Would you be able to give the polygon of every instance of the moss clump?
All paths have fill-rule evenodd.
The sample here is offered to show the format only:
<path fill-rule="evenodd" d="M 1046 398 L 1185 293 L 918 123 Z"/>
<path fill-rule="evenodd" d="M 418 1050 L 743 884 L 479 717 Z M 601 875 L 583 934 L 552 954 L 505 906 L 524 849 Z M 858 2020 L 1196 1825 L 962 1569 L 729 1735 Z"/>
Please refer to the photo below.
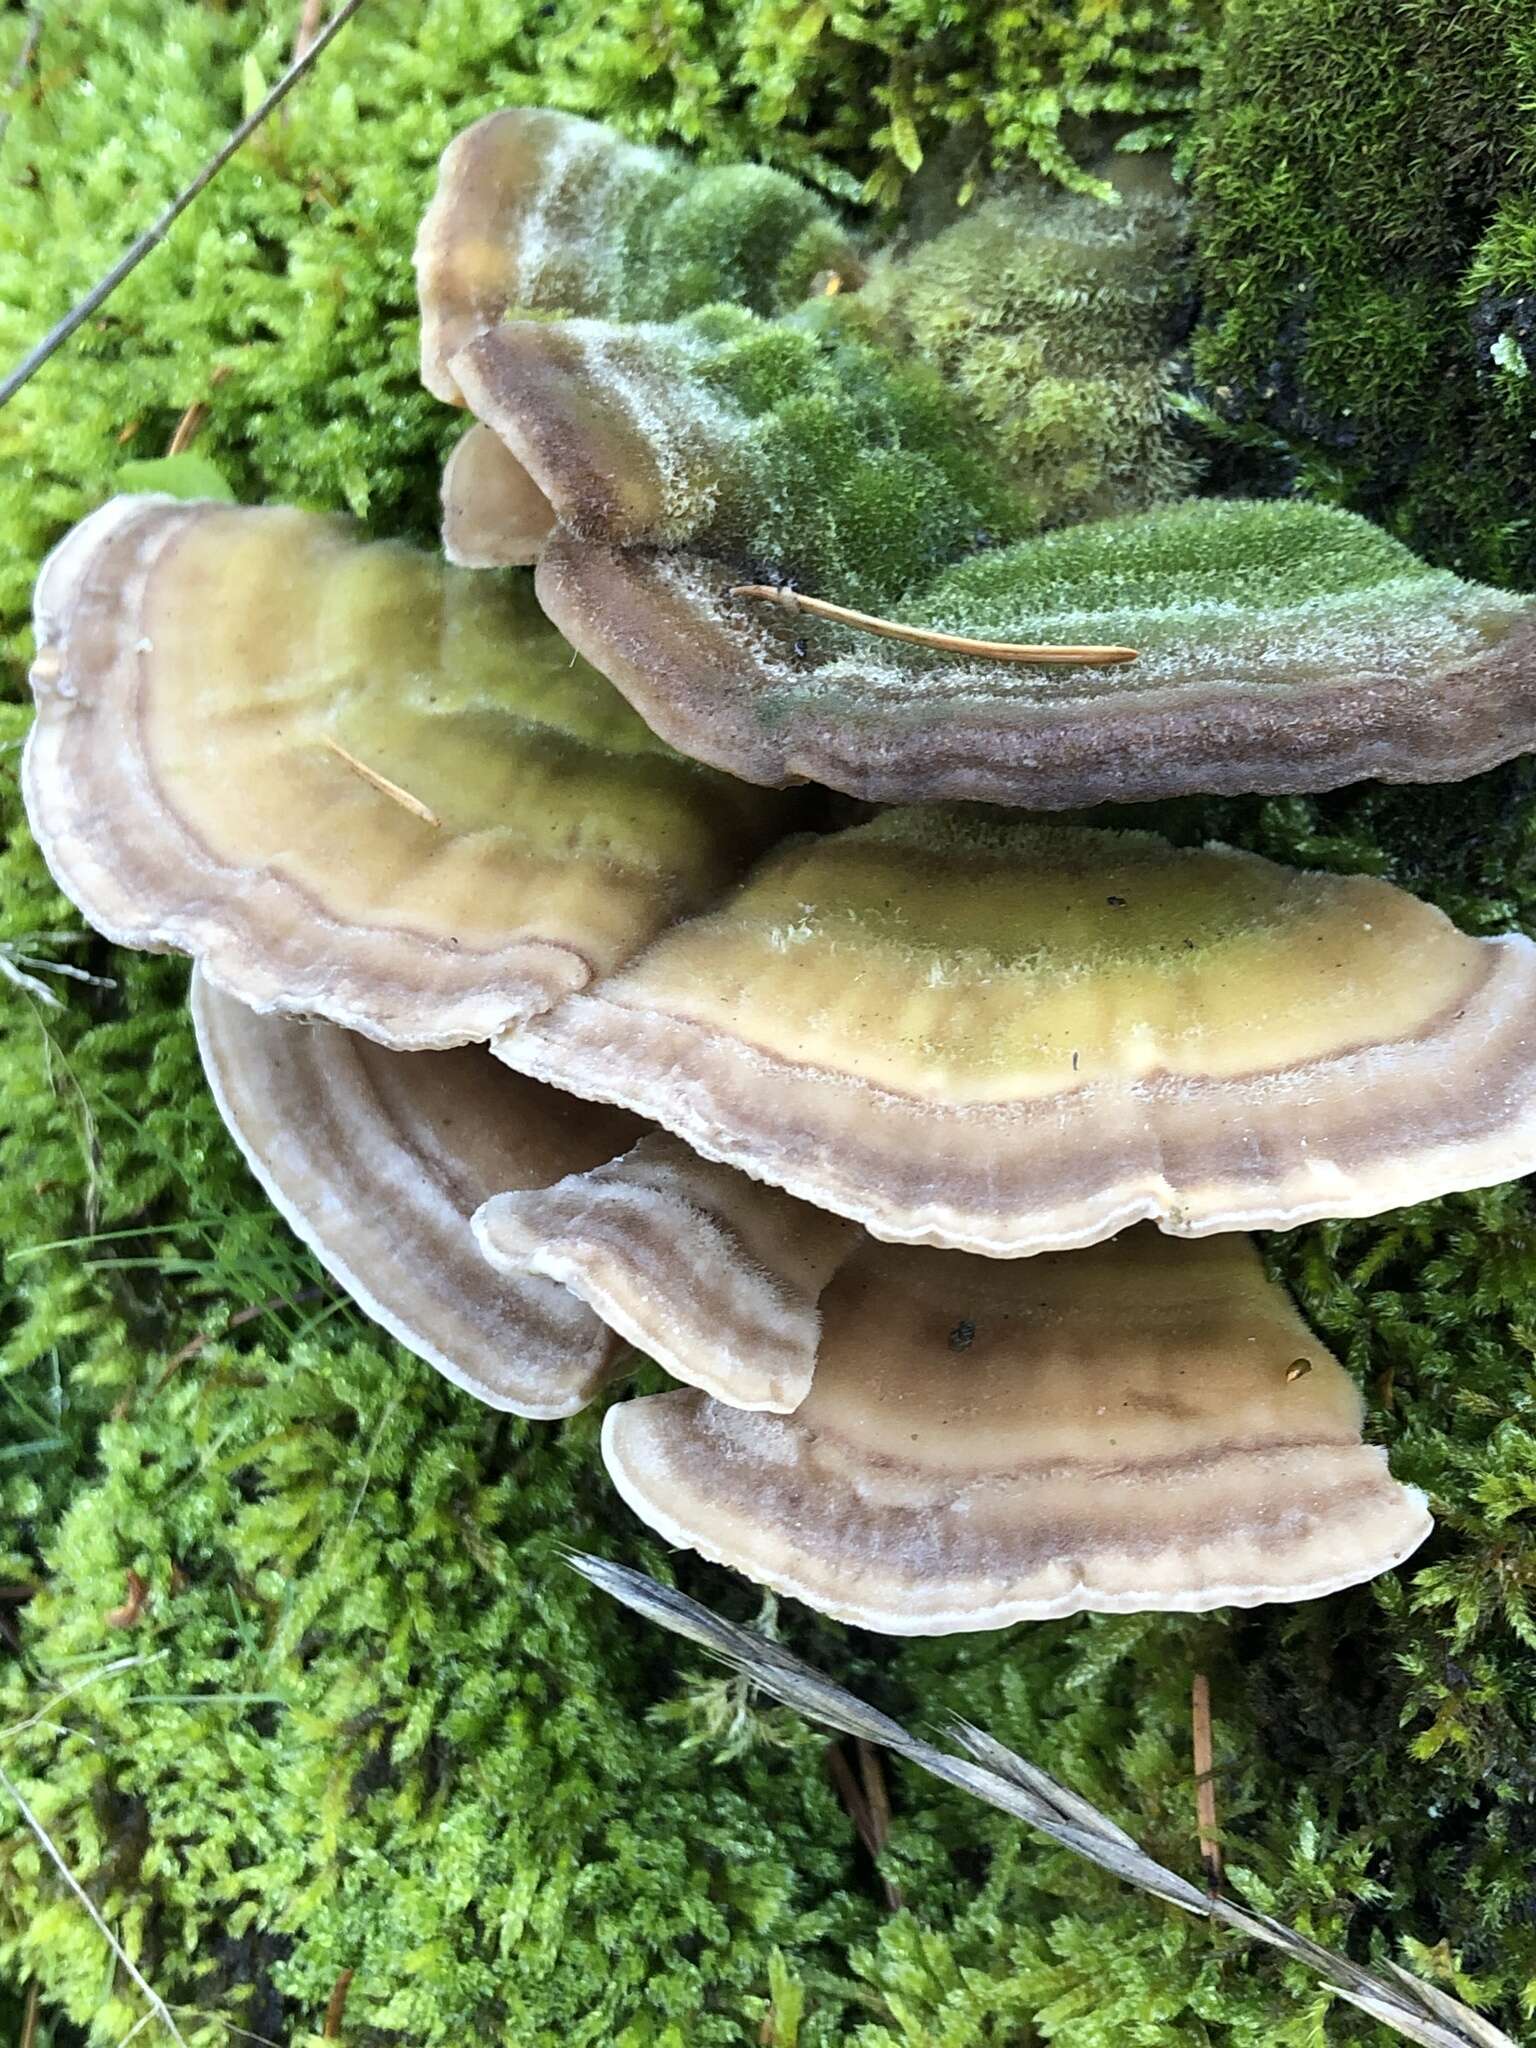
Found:
<path fill-rule="evenodd" d="M 1061 2048 L 1312 2048 L 1324 2025 L 1312 1982 L 1127 1893 L 992 1815 L 900 1770 L 888 1867 L 909 1908 L 889 1914 L 823 1773 L 820 1741 L 604 1607 L 557 1565 L 562 1537 L 667 1568 L 595 1477 L 593 1421 L 526 1429 L 472 1407 L 336 1303 L 241 1172 L 197 1075 L 176 963 L 122 958 L 83 940 L 21 833 L 0 856 L 0 938 L 114 981 L 65 984 L 58 1014 L 0 982 L 0 1241 L 6 1248 L 0 1423 L 0 1581 L 40 1588 L 3 1611 L 24 1644 L 0 1687 L 0 1757 L 194 2041 L 226 2042 L 225 2020 L 279 2041 L 309 2039 L 343 1970 L 354 1970 L 345 2030 L 358 2047 L 615 2042 L 626 2048 L 980 2048 L 1047 2030 Z M 1434 1545 L 1386 1585 L 1306 1608 L 1233 1618 L 1080 1620 L 956 1642 L 891 1646 L 783 1614 L 794 1644 L 914 1721 L 961 1709 L 1054 1767 L 1181 1869 L 1195 1869 L 1186 1704 L 1192 1670 L 1214 1681 L 1221 1809 L 1243 1888 L 1328 1940 L 1457 1973 L 1516 2031 L 1536 1966 L 1532 1873 L 1536 1222 L 1526 1191 L 1504 1188 L 1373 1223 L 1305 1232 L 1274 1249 L 1319 1328 L 1368 1386 L 1373 1429 L 1443 1515 Z M 362 510 L 384 531 L 431 533 L 440 456 L 459 423 L 416 389 L 410 241 L 436 156 L 455 128 L 496 103 L 544 92 L 626 124 L 861 178 L 894 159 L 865 115 L 873 84 L 914 105 L 921 142 L 980 107 L 1005 151 L 1052 138 L 1051 91 L 1169 103 L 1188 89 L 1183 7 L 983 10 L 957 28 L 938 8 L 685 10 L 556 4 L 553 13 L 373 0 L 282 123 L 231 168 L 95 326 L 1 418 L 0 600 L 18 689 L 26 594 L 39 554 L 135 454 L 159 454 L 185 404 L 211 402 L 203 446 L 244 494 Z M 0 347 L 14 355 L 98 272 L 239 112 L 245 14 L 90 0 L 45 22 L 39 59 L 0 148 Z M 1162 809 L 1155 821 L 1291 859 L 1391 873 L 1479 931 L 1536 926 L 1536 780 L 1516 766 L 1467 789 Z M 134 1993 L 0 1794 L 0 1971 L 34 1976 L 107 2047 L 141 2017 Z M 689 1588 L 741 1615 L 757 1607 L 740 1583 L 681 1559 Z M 19 710 L 0 729 L 0 794 L 13 832 Z M 274 76 L 293 23 L 274 19 L 255 36 L 255 65 Z M 1333 2010 L 1325 2023 L 1337 2048 L 1382 2039 L 1365 2017 Z M 149 1603 L 125 1622 L 128 1571 L 146 1580 Z"/>
<path fill-rule="evenodd" d="M 818 192 L 781 172 L 753 164 L 699 166 L 676 153 L 635 148 L 607 125 L 584 137 L 576 148 L 545 159 L 547 214 L 536 256 L 523 244 L 520 314 L 593 314 L 623 320 L 666 320 L 722 300 L 767 316 L 791 308 L 807 295 L 818 273 L 846 260 L 849 239 Z"/>
<path fill-rule="evenodd" d="M 1183 253 L 1186 226 L 1183 206 L 1155 163 L 1123 158 L 1116 170 L 1117 202 L 1048 190 L 1037 181 L 984 205 L 876 277 L 862 296 L 902 345 L 933 364 L 982 425 L 987 445 L 1029 501 L 1038 527 L 1134 511 L 1194 489 L 1200 463 L 1173 396 L 1190 309 Z"/>
<path fill-rule="evenodd" d="M 1536 580 L 1536 339 L 1536 244 L 1531 201 L 1536 152 L 1529 112 L 1536 76 L 1528 6 L 1513 0 L 1446 9 L 1428 0 L 1232 0 L 1210 71 L 1195 161 L 1197 268 L 1205 305 L 1194 361 L 1216 409 L 1282 454 L 1280 474 L 1376 515 L 1419 549 L 1472 575 L 1528 585 Z"/>
<path fill-rule="evenodd" d="M 868 336 L 840 300 L 820 299 L 780 322 L 761 321 L 740 307 L 713 306 L 673 324 L 585 328 L 574 414 L 577 475 L 587 459 L 577 437 L 583 410 L 612 415 L 616 439 L 658 476 L 650 528 L 664 541 L 743 563 L 757 575 L 791 576 L 853 602 L 876 601 L 908 587 L 972 546 L 980 530 L 1019 531 L 1027 510 L 991 457 L 972 417 L 927 364 L 900 359 Z"/>
<path fill-rule="evenodd" d="M 729 8 L 628 0 L 594 10 L 590 0 L 555 0 L 533 20 L 541 94 L 554 104 L 617 123 L 645 140 L 674 135 L 712 151 L 755 156 L 799 172 L 850 197 L 892 202 L 928 156 L 943 151 L 980 173 L 993 164 L 1027 160 L 1072 184 L 1089 182 L 1069 144 L 1074 123 L 1101 115 L 1140 125 L 1149 140 L 1179 128 L 1192 103 L 1216 0 L 1029 0 L 1004 8 L 958 9 L 942 0 L 855 0 L 834 8 L 819 0 L 750 0 Z"/>

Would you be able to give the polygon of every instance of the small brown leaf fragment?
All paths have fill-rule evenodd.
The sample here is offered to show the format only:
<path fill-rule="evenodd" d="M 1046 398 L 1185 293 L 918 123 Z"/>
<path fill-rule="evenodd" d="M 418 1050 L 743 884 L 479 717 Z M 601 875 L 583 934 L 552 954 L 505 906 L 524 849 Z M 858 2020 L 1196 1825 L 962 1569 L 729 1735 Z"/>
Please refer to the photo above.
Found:
<path fill-rule="evenodd" d="M 1293 1383 L 1311 1373 L 1312 1369 L 1312 1361 L 1305 1357 L 1297 1357 L 1287 1369 L 1286 1380 L 1288 1384 Z"/>
<path fill-rule="evenodd" d="M 116 1629 L 124 1629 L 135 1626 L 141 1618 L 149 1602 L 150 1590 L 148 1583 L 136 1570 L 129 1568 L 126 1574 L 127 1597 L 122 1605 L 106 1613 L 104 1619 L 107 1626 Z"/>

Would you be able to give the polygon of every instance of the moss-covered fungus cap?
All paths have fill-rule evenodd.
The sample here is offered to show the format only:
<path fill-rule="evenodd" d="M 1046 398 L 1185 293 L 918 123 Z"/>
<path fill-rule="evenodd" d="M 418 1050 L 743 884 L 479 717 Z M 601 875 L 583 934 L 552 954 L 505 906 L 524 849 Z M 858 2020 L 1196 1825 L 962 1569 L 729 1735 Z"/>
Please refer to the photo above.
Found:
<path fill-rule="evenodd" d="M 455 571 L 403 545 L 361 543 L 343 523 L 292 510 L 120 497 L 73 530 L 47 562 L 36 592 L 35 720 L 23 771 L 31 825 L 57 880 L 95 925 L 118 943 L 196 955 L 212 980 L 259 1009 L 319 1014 L 404 1050 L 480 1040 L 610 969 L 680 913 L 710 901 L 776 833 L 783 804 L 671 754 L 603 680 L 573 656 L 516 580 Z"/>
<path fill-rule="evenodd" d="M 286 1221 L 370 1316 L 452 1381 L 494 1407 L 535 1418 L 562 1417 L 581 1409 L 607 1377 L 617 1341 L 596 1315 L 553 1281 L 496 1274 L 477 1253 L 469 1219 L 492 1190 L 545 1185 L 609 1159 L 635 1136 L 631 1118 L 513 1076 L 480 1047 L 421 1053 L 395 1053 L 331 1024 L 258 1014 L 193 974 L 192 1013 L 205 1072 L 222 1116 L 257 1179 Z"/>
<path fill-rule="evenodd" d="M 1144 1228 L 1090 1251 L 1014 1264 L 865 1242 L 827 1289 L 814 1386 L 793 1416 L 749 1414 L 688 1390 L 619 1403 L 604 1420 L 603 1455 L 622 1496 L 658 1533 L 845 1621 L 897 1635 L 942 1634 L 1082 1611 L 1198 1610 L 1315 1597 L 1370 1578 L 1412 1553 L 1431 1527 L 1423 1495 L 1391 1480 L 1384 1452 L 1361 1443 L 1361 1398 L 1240 1236 L 1177 1245 Z"/>
<path fill-rule="evenodd" d="M 452 405 L 464 403 L 451 359 L 474 337 L 496 326 L 509 312 L 665 319 L 715 300 L 730 300 L 769 314 L 797 301 L 825 267 L 856 277 L 860 259 L 821 198 L 786 174 L 754 165 L 700 167 L 677 155 L 627 142 L 609 127 L 544 108 L 514 107 L 491 113 L 454 138 L 441 160 L 436 191 L 420 225 L 415 255 L 421 313 L 423 382 Z"/>
<path fill-rule="evenodd" d="M 1180 1236 L 1366 1214 L 1524 1173 L 1536 1165 L 1536 945 L 1523 936 L 1472 939 L 1437 911 L 1380 879 L 1298 872 L 1225 847 L 1182 851 L 1151 835 L 1046 825 L 940 807 L 887 812 L 869 825 L 782 847 L 713 911 L 673 928 L 622 969 L 507 1033 L 495 1049 L 522 1071 L 650 1116 L 700 1151 L 862 1223 L 879 1236 L 1009 1257 L 1090 1244 L 1145 1218 Z"/>
<path fill-rule="evenodd" d="M 859 1239 L 854 1225 L 717 1163 L 706 1161 L 667 1134 L 650 1133 L 625 1156 L 550 1186 L 496 1194 L 476 1214 L 473 1224 L 483 1252 L 500 1272 L 543 1275 L 562 1283 L 630 1342 L 678 1378 L 736 1407 L 784 1412 L 795 1409 L 809 1391 L 820 1335 L 819 1298 L 828 1281 Z"/>
<path fill-rule="evenodd" d="M 561 629 L 675 747 L 746 779 L 775 786 L 803 777 L 882 803 L 963 797 L 1045 810 L 1200 793 L 1311 792 L 1366 778 L 1437 783 L 1466 777 L 1536 745 L 1536 604 L 1430 567 L 1354 514 L 1300 502 L 1196 501 L 981 550 L 883 604 L 894 623 L 991 642 L 1132 647 L 1134 664 L 1041 665 L 930 651 L 736 593 L 761 579 L 747 560 L 555 535 L 539 562 L 539 599 Z M 651 473 L 638 455 L 628 464 L 639 503 Z M 807 594 L 837 601 L 838 588 L 807 585 Z M 579 451 L 566 450 L 563 467 L 574 478 Z"/>

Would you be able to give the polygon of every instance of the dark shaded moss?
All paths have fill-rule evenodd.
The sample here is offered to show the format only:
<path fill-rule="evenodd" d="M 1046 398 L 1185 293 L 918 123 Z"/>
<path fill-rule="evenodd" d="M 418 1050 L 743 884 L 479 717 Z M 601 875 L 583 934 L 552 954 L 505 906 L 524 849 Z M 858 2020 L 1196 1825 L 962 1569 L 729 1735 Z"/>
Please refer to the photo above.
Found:
<path fill-rule="evenodd" d="M 1231 0 L 1207 79 L 1193 162 L 1198 273 L 1205 304 L 1193 356 L 1205 400 L 1250 436 L 1238 477 L 1300 484 L 1371 514 L 1431 558 L 1488 581 L 1536 583 L 1536 388 L 1531 337 L 1536 258 L 1531 192 L 1536 176 L 1536 134 L 1528 114 L 1536 83 L 1536 50 L 1525 0 L 1483 0 L 1457 8 L 1416 0 Z"/>

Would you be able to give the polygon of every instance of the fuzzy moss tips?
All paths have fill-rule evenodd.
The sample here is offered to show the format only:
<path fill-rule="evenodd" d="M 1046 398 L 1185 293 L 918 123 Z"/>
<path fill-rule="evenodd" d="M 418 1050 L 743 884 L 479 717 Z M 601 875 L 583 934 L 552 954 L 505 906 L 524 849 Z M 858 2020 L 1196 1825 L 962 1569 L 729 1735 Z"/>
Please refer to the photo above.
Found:
<path fill-rule="evenodd" d="M 859 604 L 890 596 L 963 549 L 1176 496 L 1192 486 L 1197 466 L 1171 403 L 1174 338 L 1185 309 L 1182 211 L 1162 171 L 1141 165 L 1119 203 L 1052 194 L 1038 181 L 880 267 L 865 290 L 810 302 L 779 321 L 752 319 L 752 305 L 715 306 L 673 323 L 625 319 L 617 291 L 600 306 L 611 321 L 514 322 L 481 334 L 450 360 L 454 388 L 493 429 L 568 530 L 587 540 L 691 547 L 814 583 L 822 594 Z M 594 286 L 573 310 L 605 300 Z M 583 247 L 576 224 L 564 255 Z"/>
<path fill-rule="evenodd" d="M 564 528 L 586 540 L 702 549 L 774 576 L 791 576 L 871 602 L 915 582 L 972 546 L 979 533 L 1021 531 L 1027 513 L 993 462 L 973 421 L 932 368 L 902 360 L 868 339 L 835 299 L 774 323 L 719 305 L 672 324 L 520 323 L 503 326 L 460 351 L 453 368 L 478 416 L 492 426 L 546 495 Z"/>
<path fill-rule="evenodd" d="M 1193 355 L 1205 397 L 1234 430 L 1229 460 L 1240 475 L 1285 487 L 1295 480 L 1372 514 L 1436 559 L 1490 580 L 1536 586 L 1536 380 L 1522 375 L 1536 269 L 1529 205 L 1536 161 L 1527 109 L 1536 86 L 1536 63 L 1524 0 L 1490 0 L 1453 10 L 1386 0 L 1240 0 L 1228 7 L 1207 82 L 1195 156 L 1196 273 L 1204 304 Z"/>
<path fill-rule="evenodd" d="M 887 331 L 936 367 L 984 426 L 989 444 L 1028 499 L 1041 528 L 1130 511 L 1191 491 L 1200 462 L 1173 400 L 1181 343 L 1189 320 L 1191 287 L 1184 260 L 1187 225 L 1184 203 L 1158 158 L 1110 161 L 1114 200 L 1056 191 L 1034 182 L 987 203 L 875 275 L 863 300 Z"/>
<path fill-rule="evenodd" d="M 558 535 L 539 563 L 538 589 L 547 613 L 674 746 L 734 773 L 772 785 L 805 776 L 872 801 L 963 797 L 1049 809 L 1188 794 L 1317 790 L 1372 776 L 1399 781 L 1451 781 L 1522 751 L 1536 741 L 1536 612 L 1531 603 L 1430 568 L 1357 516 L 1298 502 L 1197 501 L 971 553 L 883 608 L 889 620 L 995 642 L 1135 648 L 1134 663 L 1035 665 L 923 650 L 737 593 L 740 571 L 706 557 L 587 547 Z"/>

